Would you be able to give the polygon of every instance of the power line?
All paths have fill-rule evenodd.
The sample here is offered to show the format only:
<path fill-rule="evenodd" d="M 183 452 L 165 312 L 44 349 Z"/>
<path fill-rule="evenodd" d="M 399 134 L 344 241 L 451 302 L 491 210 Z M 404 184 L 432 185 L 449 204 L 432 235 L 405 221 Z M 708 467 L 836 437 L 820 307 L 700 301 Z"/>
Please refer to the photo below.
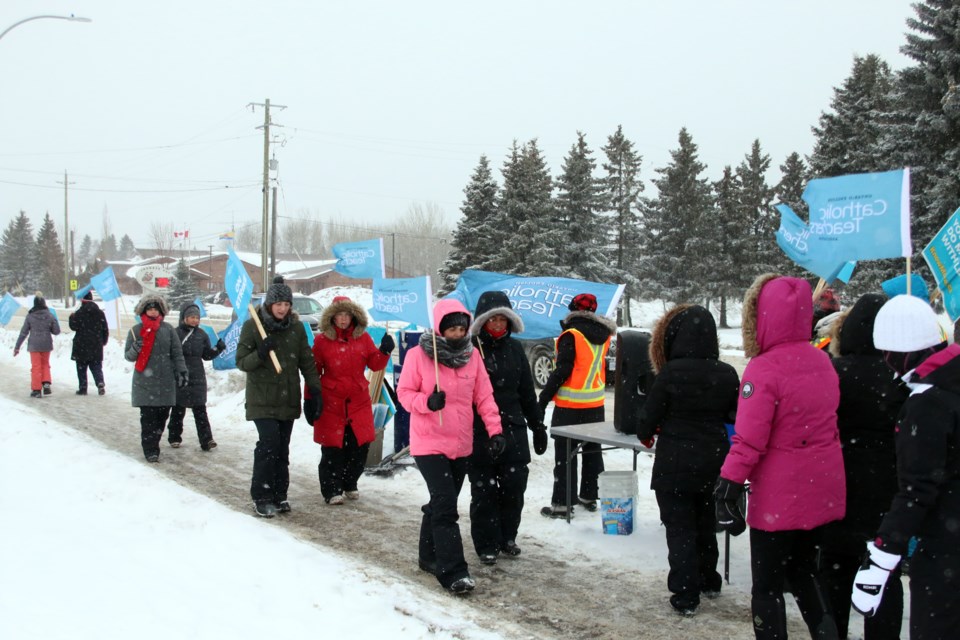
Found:
<path fill-rule="evenodd" d="M 250 183 L 248 184 L 225 185 L 218 187 L 212 187 L 185 189 L 170 189 L 162 190 L 158 189 L 150 190 L 116 189 L 74 188 L 73 191 L 101 192 L 102 193 L 175 193 L 196 192 L 215 191 L 231 189 L 240 189 L 258 185 L 258 183 Z M 58 189 L 60 188 L 47 185 L 32 184 L 12 181 L 0 180 L 0 184 L 8 184 L 12 185 L 43 189 Z"/>

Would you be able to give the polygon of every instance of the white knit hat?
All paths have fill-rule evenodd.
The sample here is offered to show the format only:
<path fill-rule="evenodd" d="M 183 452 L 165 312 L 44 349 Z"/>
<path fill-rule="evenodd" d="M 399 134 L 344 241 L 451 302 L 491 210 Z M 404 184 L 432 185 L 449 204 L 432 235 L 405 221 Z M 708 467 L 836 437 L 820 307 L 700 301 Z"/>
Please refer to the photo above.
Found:
<path fill-rule="evenodd" d="M 928 303 L 914 296 L 908 295 L 898 295 L 885 303 L 876 316 L 873 332 L 873 341 L 878 350 L 906 353 L 919 351 L 939 344 L 947 339 L 935 313 Z"/>

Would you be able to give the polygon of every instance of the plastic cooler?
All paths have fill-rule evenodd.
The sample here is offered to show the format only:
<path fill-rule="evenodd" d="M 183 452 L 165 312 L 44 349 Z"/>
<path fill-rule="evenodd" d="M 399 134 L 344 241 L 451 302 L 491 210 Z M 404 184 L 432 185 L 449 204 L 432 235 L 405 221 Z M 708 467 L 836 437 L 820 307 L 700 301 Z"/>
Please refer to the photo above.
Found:
<path fill-rule="evenodd" d="M 604 534 L 617 535 L 629 535 L 633 533 L 635 505 L 638 493 L 638 476 L 636 471 L 607 471 L 599 474 L 600 510 L 603 530 Z"/>

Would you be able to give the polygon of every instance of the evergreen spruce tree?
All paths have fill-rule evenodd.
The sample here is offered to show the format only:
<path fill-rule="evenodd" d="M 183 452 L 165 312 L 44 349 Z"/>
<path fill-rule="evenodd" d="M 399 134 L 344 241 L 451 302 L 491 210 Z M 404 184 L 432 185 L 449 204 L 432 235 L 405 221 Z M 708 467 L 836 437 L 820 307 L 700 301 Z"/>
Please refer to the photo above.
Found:
<path fill-rule="evenodd" d="M 790 154 L 780 166 L 781 178 L 775 189 L 776 201 L 787 205 L 804 220 L 808 220 L 808 206 L 802 199 L 802 195 L 809 179 L 808 170 L 799 153 L 795 152 Z M 794 263 L 779 249 L 779 260 L 776 264 L 776 271 L 781 274 L 803 277 L 807 275 L 802 268 Z"/>
<path fill-rule="evenodd" d="M 14 291 L 21 296 L 31 293 L 38 288 L 37 268 L 38 260 L 32 225 L 25 212 L 21 210 L 17 218 L 11 221 L 4 233 L 0 245 L 0 270 L 4 278 L 3 284 L 5 289 Z"/>
<path fill-rule="evenodd" d="M 928 243 L 960 203 L 960 176 L 957 171 L 960 161 L 960 53 L 960 9 L 954 0 L 922 0 L 912 4 L 917 16 L 907 20 L 906 44 L 900 50 L 915 63 L 897 73 L 894 91 L 895 102 L 883 132 L 879 153 L 891 159 L 894 168 L 911 167 L 911 209 L 913 246 L 918 250 Z M 863 278 L 881 280 L 886 276 L 904 273 L 904 260 L 890 260 L 885 271 L 882 264 L 860 263 L 850 284 L 860 286 Z M 924 262 L 914 257 L 914 268 L 926 273 Z"/>
<path fill-rule="evenodd" d="M 118 250 L 120 259 L 127 260 L 133 258 L 136 254 L 136 250 L 133 241 L 128 235 L 124 234 L 120 241 L 120 245 Z"/>
<path fill-rule="evenodd" d="M 650 200 L 644 218 L 641 269 L 646 292 L 652 296 L 676 303 L 691 302 L 698 296 L 708 292 L 701 260 L 704 256 L 702 242 L 703 234 L 709 234 L 714 222 L 712 218 L 713 196 L 709 181 L 702 176 L 707 167 L 699 161 L 697 147 L 686 129 L 682 128 L 678 135 L 679 147 L 671 152 L 671 161 L 667 166 L 655 170 L 659 177 L 653 180 L 658 190 L 657 198 Z"/>
<path fill-rule="evenodd" d="M 630 303 L 631 299 L 639 299 L 643 293 L 640 279 L 636 276 L 639 253 L 639 243 L 641 223 L 639 216 L 640 196 L 644 188 L 640 175 L 642 158 L 635 150 L 633 144 L 623 133 L 622 126 L 618 126 L 616 132 L 609 137 L 603 149 L 606 159 L 602 166 L 606 174 L 602 181 L 603 195 L 608 223 L 608 244 L 611 248 L 611 262 L 614 269 L 613 277 L 619 282 L 627 284 L 618 320 L 622 326 L 631 326 Z"/>
<path fill-rule="evenodd" d="M 780 262 L 781 250 L 777 244 L 775 235 L 779 225 L 779 216 L 773 208 L 774 189 L 767 184 L 766 174 L 770 166 L 770 157 L 762 152 L 759 140 L 754 140 L 750 152 L 736 169 L 736 173 L 740 186 L 740 198 L 741 216 L 748 221 L 752 242 L 742 248 L 747 252 L 745 265 L 751 278 L 763 273 L 775 271 Z"/>
<path fill-rule="evenodd" d="M 818 178 L 899 168 L 889 156 L 880 152 L 880 139 L 883 132 L 886 115 L 892 109 L 893 101 L 892 91 L 894 78 L 887 63 L 875 55 L 855 56 L 851 73 L 840 88 L 835 88 L 830 112 L 821 114 L 818 126 L 812 128 L 816 138 L 814 150 L 809 159 L 811 173 Z"/>
<path fill-rule="evenodd" d="M 493 177 L 487 157 L 483 154 L 464 192 L 466 197 L 460 209 L 463 215 L 454 231 L 449 254 L 439 271 L 440 281 L 438 295 L 445 295 L 453 290 L 460 275 L 466 269 L 479 269 L 498 248 L 490 243 L 490 233 L 497 211 L 497 184 Z"/>
<path fill-rule="evenodd" d="M 181 258 L 178 262 L 167 297 L 172 309 L 181 309 L 183 305 L 193 301 L 199 294 L 199 288 L 193 281 L 191 277 L 190 270 L 184 258 Z"/>
<path fill-rule="evenodd" d="M 582 132 L 577 132 L 577 142 L 573 145 L 564 161 L 562 173 L 557 181 L 557 219 L 562 236 L 562 242 L 558 251 L 559 266 L 571 277 L 604 282 L 611 280 L 612 273 L 608 263 L 609 259 L 605 251 L 607 241 L 604 223 L 599 213 L 603 207 L 601 182 L 593 175 L 596 164 Z"/>
<path fill-rule="evenodd" d="M 557 229 L 552 192 L 552 181 L 544 159 L 535 139 L 527 143 L 517 152 L 515 147 L 508 166 L 504 170 L 504 184 L 497 219 L 500 224 L 508 221 L 506 228 L 512 232 L 504 238 L 502 244 L 494 244 L 501 249 L 491 263 L 497 267 L 491 270 L 525 276 L 548 276 L 559 275 L 557 267 L 557 251 L 559 247 L 561 230 Z"/>
<path fill-rule="evenodd" d="M 505 201 L 510 200 L 511 208 L 521 189 L 521 147 L 515 139 L 501 169 L 503 181 L 496 199 L 497 204 L 490 225 L 484 232 L 491 246 L 481 267 L 483 270 L 507 273 L 514 273 L 513 268 L 517 263 L 512 255 L 508 256 L 505 250 L 507 240 L 517 233 L 519 222 L 508 213 Z"/>
<path fill-rule="evenodd" d="M 47 297 L 61 297 L 65 295 L 64 288 L 65 267 L 63 250 L 53 221 L 47 212 L 38 232 L 35 246 L 37 259 L 37 284 Z"/>
<path fill-rule="evenodd" d="M 714 197 L 713 232 L 707 236 L 705 254 L 710 254 L 704 270 L 709 294 L 719 300 L 719 328 L 729 328 L 727 317 L 729 300 L 740 300 L 750 282 L 753 269 L 747 262 L 747 256 L 751 255 L 753 239 L 750 230 L 750 221 L 744 214 L 744 209 L 741 205 L 741 185 L 736 174 L 728 164 L 723 171 L 722 178 L 713 184 Z"/>

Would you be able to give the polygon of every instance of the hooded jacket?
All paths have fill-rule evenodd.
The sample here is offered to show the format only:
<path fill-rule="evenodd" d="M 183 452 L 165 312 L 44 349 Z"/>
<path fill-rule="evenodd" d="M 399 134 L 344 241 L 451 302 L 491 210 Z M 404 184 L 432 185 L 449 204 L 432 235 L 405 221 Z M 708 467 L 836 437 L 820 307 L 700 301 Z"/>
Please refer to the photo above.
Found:
<path fill-rule="evenodd" d="M 714 317 L 704 307 L 680 304 L 662 317 L 655 326 L 650 343 L 651 362 L 657 374 L 640 415 L 637 437 L 646 440 L 659 431 L 650 488 L 655 490 L 701 492 L 709 491 L 713 487 L 729 447 L 725 423 L 733 423 L 738 399 L 739 377 L 732 366 L 719 360 L 719 345 Z"/>
<path fill-rule="evenodd" d="M 542 388 L 539 398 L 539 404 L 542 409 L 553 399 L 561 387 L 573 374 L 576 357 L 576 342 L 569 330 L 577 330 L 593 345 L 601 346 L 607 344 L 616 332 L 616 323 L 611 319 L 586 311 L 572 311 L 560 322 L 562 333 L 557 340 L 556 349 L 557 354 L 556 367 Z M 598 413 L 590 409 L 573 409 L 557 407 L 554 412 L 553 425 L 575 424 L 561 419 L 567 412 Z M 600 373 L 605 376 L 605 367 L 601 367 Z M 598 412 L 602 415 L 602 406 Z"/>
<path fill-rule="evenodd" d="M 368 324 L 367 314 L 361 306 L 347 298 L 332 303 L 325 308 L 319 320 L 321 332 L 315 339 L 312 352 L 320 378 L 324 411 L 314 423 L 314 441 L 324 446 L 343 448 L 345 428 L 349 424 L 359 446 L 373 441 L 375 437 L 372 404 L 370 397 L 369 383 L 365 375 L 366 368 L 376 371 L 384 370 L 389 360 L 389 355 L 382 353 L 366 331 Z M 350 313 L 353 318 L 351 330 L 345 338 L 340 337 L 333 322 L 336 315 L 341 312 Z"/>
<path fill-rule="evenodd" d="M 872 335 L 876 315 L 887 299 L 883 294 L 867 294 L 860 298 L 850 310 L 843 312 L 830 326 L 830 348 L 834 358 L 831 362 L 839 377 L 840 401 L 837 413 L 837 422 L 843 453 L 846 487 L 846 515 L 836 528 L 854 537 L 858 543 L 855 551 L 860 552 L 864 540 L 872 538 L 897 489 L 895 430 L 897 416 L 907 396 L 907 391 L 883 361 L 882 354 L 875 348 Z"/>
<path fill-rule="evenodd" d="M 898 490 L 879 529 L 880 548 L 891 553 L 905 554 L 910 537 L 918 536 L 934 558 L 938 552 L 955 553 L 960 543 L 960 422 L 960 345 L 953 344 L 930 357 L 904 377 L 912 392 L 904 404 L 898 419 L 896 437 Z"/>
<path fill-rule="evenodd" d="M 34 305 L 27 314 L 15 345 L 15 349 L 19 350 L 25 340 L 27 341 L 27 352 L 51 352 L 53 348 L 52 335 L 60 335 L 61 329 L 57 320 L 48 308 L 44 299 L 39 295 L 35 297 Z"/>
<path fill-rule="evenodd" d="M 439 364 L 439 381 L 433 360 L 418 345 L 407 352 L 396 392 L 402 405 L 410 414 L 410 451 L 413 456 L 441 454 L 452 460 L 469 456 L 473 449 L 473 413 L 475 405 L 489 436 L 502 433 L 499 414 L 488 375 L 478 352 L 473 350 L 466 365 L 455 369 Z M 434 333 L 441 341 L 439 326 L 444 316 L 450 313 L 469 313 L 460 301 L 447 298 L 437 302 L 434 308 Z M 435 390 L 437 383 L 446 396 L 445 408 L 438 412 L 431 411 L 427 405 L 427 399 Z"/>
<path fill-rule="evenodd" d="M 103 360 L 103 348 L 109 340 L 109 330 L 105 315 L 95 301 L 82 299 L 80 306 L 75 312 L 70 314 L 68 320 L 69 328 L 75 332 L 72 347 L 71 358 L 76 361 L 84 363 L 91 362 L 99 362 Z"/>
<path fill-rule="evenodd" d="M 499 410 L 503 432 L 507 444 L 504 453 L 497 459 L 496 464 L 517 463 L 529 463 L 531 459 L 528 441 L 527 427 L 539 424 L 543 421 L 538 406 L 532 373 L 522 345 L 512 335 L 523 331 L 524 327 L 522 319 L 512 308 L 508 297 L 502 291 L 490 291 L 481 294 L 476 307 L 476 318 L 469 329 L 473 342 L 480 354 L 491 383 L 495 400 Z M 471 461 L 493 464 L 487 446 L 489 440 L 482 418 L 475 411 L 474 422 L 474 450 Z M 503 336 L 494 337 L 483 329 L 485 323 L 496 314 L 507 317 L 507 332 Z"/>
<path fill-rule="evenodd" d="M 309 346 L 304 326 L 296 312 L 291 309 L 286 317 L 281 321 L 276 320 L 261 304 L 254 309 L 267 335 L 272 337 L 276 347 L 274 351 L 281 367 L 281 372 L 277 374 L 271 359 L 261 360 L 258 353 L 258 347 L 263 341 L 252 317 L 247 319 L 242 325 L 236 351 L 236 362 L 239 369 L 247 374 L 245 394 L 245 411 L 247 420 L 268 419 L 291 421 L 301 416 L 301 373 L 307 386 L 319 388 L 320 382 L 313 356 Z"/>
<path fill-rule="evenodd" d="M 156 304 L 162 316 L 146 368 L 141 372 L 134 368 L 132 378 L 131 405 L 137 407 L 146 406 L 169 407 L 176 405 L 176 383 L 175 372 L 185 373 L 187 371 L 180 342 L 173 327 L 162 320 L 168 315 L 169 308 L 164 299 L 154 295 L 145 295 L 134 309 L 138 318 L 144 313 L 148 304 Z M 127 332 L 124 352 L 125 360 L 136 363 L 139 353 L 133 346 L 143 327 L 142 323 L 138 323 Z"/>
<path fill-rule="evenodd" d="M 198 313 L 200 308 L 195 304 L 189 302 L 181 310 L 179 316 L 179 323 L 176 330 L 181 346 L 189 377 L 187 386 L 177 389 L 177 405 L 183 407 L 205 406 L 207 402 L 207 387 L 204 362 L 212 360 L 220 353 L 211 346 L 209 336 L 202 328 L 189 326 L 185 322 L 187 312 L 192 308 Z"/>
<path fill-rule="evenodd" d="M 721 469 L 721 477 L 738 484 L 751 483 L 746 520 L 751 527 L 764 531 L 809 530 L 843 517 L 845 510 L 845 490 L 843 464 L 836 418 L 839 401 L 839 382 L 828 355 L 808 343 L 812 321 L 812 296 L 810 285 L 804 280 L 767 274 L 758 278 L 746 293 L 742 313 L 742 329 L 745 355 L 752 358 L 743 373 L 732 445 Z"/>

